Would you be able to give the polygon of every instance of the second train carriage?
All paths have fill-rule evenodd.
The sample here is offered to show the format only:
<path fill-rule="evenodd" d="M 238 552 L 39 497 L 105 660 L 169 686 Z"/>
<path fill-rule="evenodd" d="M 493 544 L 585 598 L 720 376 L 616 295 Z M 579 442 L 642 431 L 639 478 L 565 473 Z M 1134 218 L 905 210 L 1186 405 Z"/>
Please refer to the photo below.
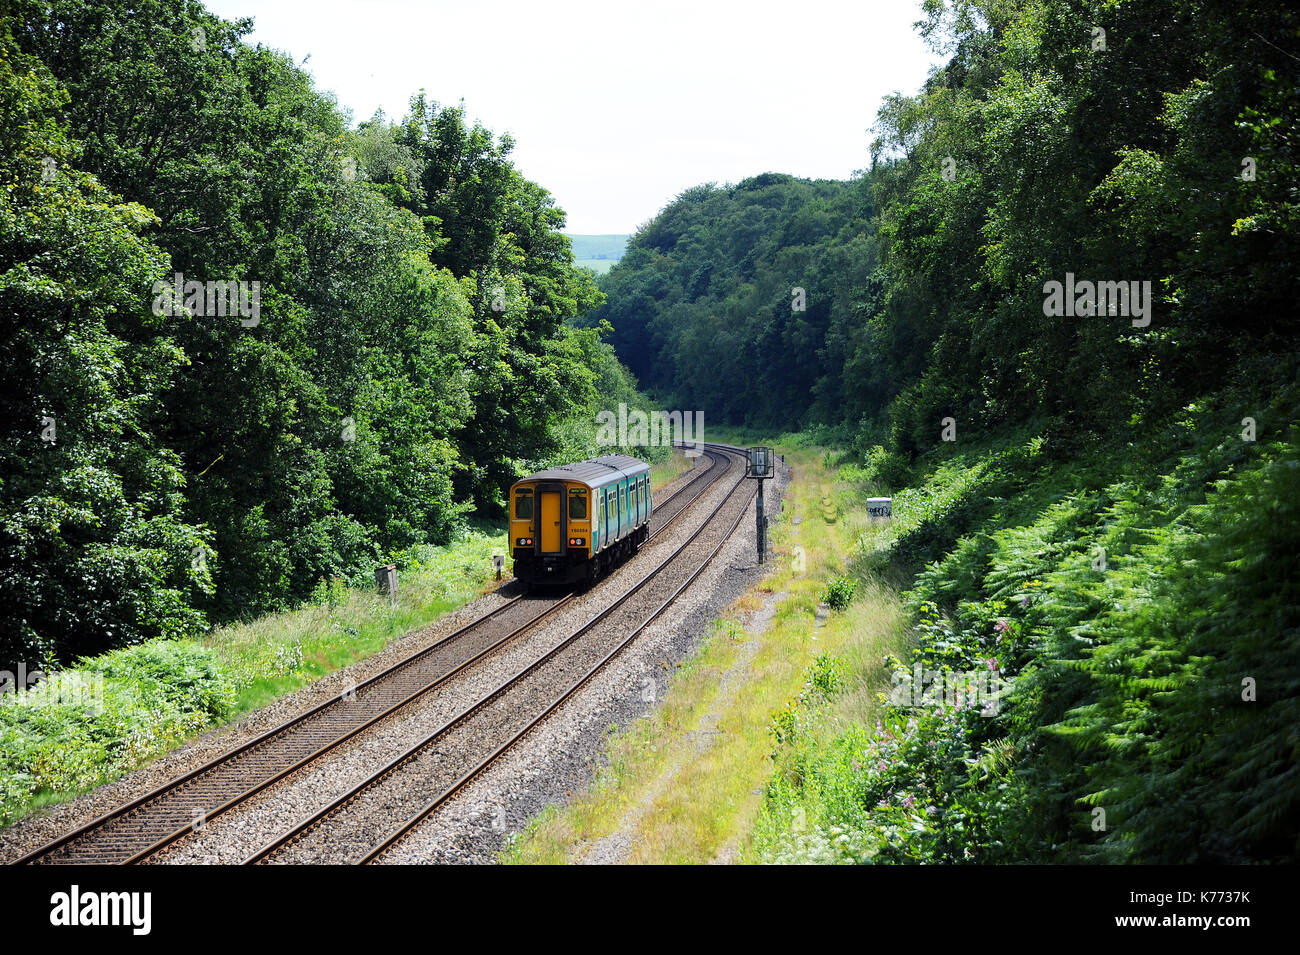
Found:
<path fill-rule="evenodd" d="M 547 469 L 517 481 L 510 489 L 510 535 L 515 575 L 523 584 L 593 581 L 614 564 L 632 554 L 649 535 L 648 524 L 653 508 L 648 464 L 627 455 L 608 455 Z"/>

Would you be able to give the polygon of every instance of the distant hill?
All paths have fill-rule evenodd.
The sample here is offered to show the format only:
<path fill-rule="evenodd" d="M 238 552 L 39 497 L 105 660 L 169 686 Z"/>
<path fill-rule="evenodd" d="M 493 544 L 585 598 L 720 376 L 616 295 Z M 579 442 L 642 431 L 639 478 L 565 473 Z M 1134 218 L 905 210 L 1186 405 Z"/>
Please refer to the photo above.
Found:
<path fill-rule="evenodd" d="M 592 269 L 602 275 L 623 256 L 630 235 L 579 235 L 567 234 L 572 244 L 576 265 Z"/>

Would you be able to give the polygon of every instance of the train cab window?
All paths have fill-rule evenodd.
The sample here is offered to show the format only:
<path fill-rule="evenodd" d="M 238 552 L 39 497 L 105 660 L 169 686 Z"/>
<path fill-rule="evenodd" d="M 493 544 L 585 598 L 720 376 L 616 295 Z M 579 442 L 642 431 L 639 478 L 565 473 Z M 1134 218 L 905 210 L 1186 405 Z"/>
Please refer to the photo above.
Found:
<path fill-rule="evenodd" d="M 569 519 L 581 519 L 585 520 L 587 517 L 587 502 L 585 490 L 575 489 L 571 489 L 569 501 Z"/>
<path fill-rule="evenodd" d="M 516 519 L 525 520 L 531 520 L 533 516 L 533 495 L 531 490 L 524 490 L 517 493 L 515 508 L 515 515 Z"/>

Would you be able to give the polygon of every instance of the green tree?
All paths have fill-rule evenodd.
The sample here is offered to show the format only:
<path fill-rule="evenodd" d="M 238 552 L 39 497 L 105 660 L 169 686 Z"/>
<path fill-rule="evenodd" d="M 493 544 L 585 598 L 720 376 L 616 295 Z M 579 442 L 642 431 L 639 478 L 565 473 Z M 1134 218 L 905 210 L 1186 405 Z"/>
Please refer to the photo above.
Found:
<path fill-rule="evenodd" d="M 139 292 L 167 270 L 167 255 L 143 236 L 156 221 L 148 209 L 115 197 L 76 166 L 80 151 L 61 120 L 67 97 L 40 63 L 19 50 L 8 20 L 0 24 L 0 340 L 0 373 L 7 384 L 0 395 L 0 659 L 11 672 L 21 660 L 31 670 L 80 653 L 154 637 L 190 635 L 206 624 L 193 602 L 212 587 L 203 555 L 210 549 L 209 534 L 184 518 L 184 479 L 177 456 L 160 445 L 152 429 L 160 410 L 159 398 L 185 363 L 174 341 L 179 323 L 151 315 Z"/>

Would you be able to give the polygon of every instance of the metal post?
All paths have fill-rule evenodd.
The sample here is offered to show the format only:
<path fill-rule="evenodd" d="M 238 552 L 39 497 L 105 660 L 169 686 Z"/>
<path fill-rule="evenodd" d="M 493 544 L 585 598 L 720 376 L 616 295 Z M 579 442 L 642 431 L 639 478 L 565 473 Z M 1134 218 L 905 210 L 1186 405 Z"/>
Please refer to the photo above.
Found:
<path fill-rule="evenodd" d="M 748 449 L 745 478 L 758 480 L 756 507 L 756 541 L 758 553 L 758 563 L 765 563 L 767 520 L 765 513 L 763 491 L 763 481 L 775 476 L 774 458 L 771 447 L 757 447 Z"/>

